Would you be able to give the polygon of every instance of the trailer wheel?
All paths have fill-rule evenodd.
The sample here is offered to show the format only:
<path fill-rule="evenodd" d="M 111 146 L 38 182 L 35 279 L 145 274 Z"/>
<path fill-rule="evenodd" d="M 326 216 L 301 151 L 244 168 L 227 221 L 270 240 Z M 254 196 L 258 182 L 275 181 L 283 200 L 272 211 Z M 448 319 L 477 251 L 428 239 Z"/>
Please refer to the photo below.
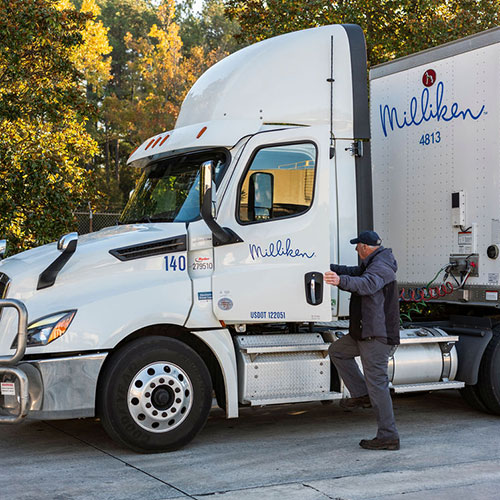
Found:
<path fill-rule="evenodd" d="M 477 385 L 467 385 L 463 388 L 459 390 L 462 397 L 466 402 L 470 406 L 475 409 L 482 412 L 490 413 L 489 409 L 486 406 L 483 402 L 479 393 L 479 389 Z"/>
<path fill-rule="evenodd" d="M 486 348 L 482 358 L 479 370 L 478 385 L 480 398 L 490 412 L 495 414 L 500 415 L 500 327 L 496 326 L 493 330 L 493 335 L 489 343 Z"/>
<path fill-rule="evenodd" d="M 136 451 L 143 452 L 159 452 L 175 450 L 190 442 L 205 424 L 211 406 L 212 385 L 209 372 L 200 356 L 190 347 L 175 339 L 155 336 L 136 340 L 125 346 L 112 357 L 103 374 L 98 395 L 98 406 L 101 419 L 104 428 L 111 438 Z"/>

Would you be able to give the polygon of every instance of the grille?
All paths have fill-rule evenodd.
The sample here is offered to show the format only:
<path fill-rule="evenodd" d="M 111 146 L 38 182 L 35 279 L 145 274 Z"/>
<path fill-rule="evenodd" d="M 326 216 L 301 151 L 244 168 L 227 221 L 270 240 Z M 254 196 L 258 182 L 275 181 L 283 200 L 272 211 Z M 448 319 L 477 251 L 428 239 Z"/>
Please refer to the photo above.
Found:
<path fill-rule="evenodd" d="M 111 255 L 122 261 L 126 261 L 159 255 L 187 250 L 185 234 L 165 239 L 153 241 L 151 242 L 114 249 L 109 251 Z"/>
<path fill-rule="evenodd" d="M 10 279 L 6 274 L 2 273 L 0 273 L 0 299 L 2 299 L 6 297 L 7 292 L 9 283 L 10 283 Z M 0 319 L 2 315 L 3 308 L 0 308 Z"/>
<path fill-rule="evenodd" d="M 6 298 L 5 297 L 7 291 L 8 285 L 10 281 L 9 277 L 5 274 L 4 273 L 0 273 L 0 299 Z"/>

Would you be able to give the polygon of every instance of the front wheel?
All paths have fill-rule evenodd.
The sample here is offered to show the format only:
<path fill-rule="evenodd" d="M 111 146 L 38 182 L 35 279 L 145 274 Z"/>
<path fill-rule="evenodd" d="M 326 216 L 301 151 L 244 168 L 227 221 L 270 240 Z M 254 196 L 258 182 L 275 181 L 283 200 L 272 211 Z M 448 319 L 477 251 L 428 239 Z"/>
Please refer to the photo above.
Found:
<path fill-rule="evenodd" d="M 102 424 L 111 438 L 136 451 L 145 452 L 155 452 L 170 451 L 180 448 L 192 440 L 205 424 L 211 406 L 212 396 L 212 385 L 209 372 L 200 356 L 190 347 L 175 339 L 155 336 L 135 340 L 114 354 L 106 367 L 102 377 L 98 395 L 98 406 Z"/>

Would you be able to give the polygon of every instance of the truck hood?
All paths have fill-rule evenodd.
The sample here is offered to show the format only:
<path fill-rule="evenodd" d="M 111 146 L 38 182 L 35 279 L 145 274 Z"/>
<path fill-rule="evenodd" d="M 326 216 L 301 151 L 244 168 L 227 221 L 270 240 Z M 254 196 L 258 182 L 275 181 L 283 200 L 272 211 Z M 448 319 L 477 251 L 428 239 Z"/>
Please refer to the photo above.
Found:
<path fill-rule="evenodd" d="M 131 263 L 123 262 L 109 251 L 135 245 L 139 245 L 176 236 L 183 237 L 186 233 L 186 227 L 184 223 L 158 223 L 156 224 L 131 224 L 106 228 L 96 232 L 79 237 L 78 244 L 75 252 L 60 272 L 53 287 L 59 287 L 66 282 L 84 278 L 97 273 L 102 276 L 106 269 L 113 268 L 118 272 L 125 271 L 124 267 L 129 267 Z M 23 252 L 0 262 L 0 272 L 6 274 L 11 280 L 8 297 L 26 300 L 36 292 L 39 275 L 61 254 L 56 243 L 46 245 Z M 51 289 L 40 290 L 40 294 Z"/>

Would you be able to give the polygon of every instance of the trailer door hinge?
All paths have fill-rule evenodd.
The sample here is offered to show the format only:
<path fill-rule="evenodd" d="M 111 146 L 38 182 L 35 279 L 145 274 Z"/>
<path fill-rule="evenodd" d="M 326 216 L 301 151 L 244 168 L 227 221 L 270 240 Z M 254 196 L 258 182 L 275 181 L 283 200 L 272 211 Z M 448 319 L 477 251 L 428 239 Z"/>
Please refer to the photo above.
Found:
<path fill-rule="evenodd" d="M 352 142 L 350 147 L 344 149 L 347 151 L 350 151 L 351 155 L 357 157 L 362 157 L 363 155 L 363 142 L 362 140 L 358 140 L 354 142 Z"/>

